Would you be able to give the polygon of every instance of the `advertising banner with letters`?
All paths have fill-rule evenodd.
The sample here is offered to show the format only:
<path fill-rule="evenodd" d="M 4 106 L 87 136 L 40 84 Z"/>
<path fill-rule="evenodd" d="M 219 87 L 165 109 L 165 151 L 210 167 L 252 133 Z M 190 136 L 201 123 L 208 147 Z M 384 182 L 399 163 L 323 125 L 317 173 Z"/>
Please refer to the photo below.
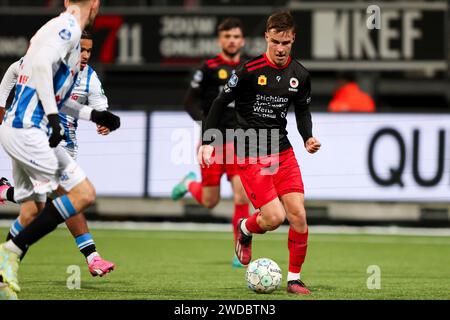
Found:
<path fill-rule="evenodd" d="M 450 115 L 410 114 L 335 114 L 313 113 L 313 134 L 322 142 L 322 148 L 317 154 L 308 154 L 305 150 L 296 126 L 295 116 L 288 113 L 288 136 L 294 148 L 303 176 L 306 200 L 323 200 L 425 202 L 449 202 L 450 196 Z M 150 196 L 169 197 L 173 186 L 189 171 L 195 171 L 200 178 L 200 172 L 196 160 L 196 149 L 199 139 L 199 125 L 195 123 L 185 113 L 161 112 L 154 112 L 151 117 L 150 134 L 152 142 L 150 146 Z M 222 196 L 231 197 L 230 185 L 223 176 L 222 183 Z M 166 161 L 160 161 L 163 153 Z"/>
<path fill-rule="evenodd" d="M 297 36 L 293 51 L 294 56 L 302 61 L 311 70 L 357 69 L 372 70 L 410 70 L 414 69 L 447 70 L 447 44 L 449 39 L 446 33 L 447 2 L 418 3 L 412 2 L 391 3 L 385 2 L 378 3 L 378 11 L 373 9 L 370 3 L 335 2 L 316 2 L 295 4 L 292 8 L 297 26 Z M 142 9 L 127 9 L 121 10 L 105 9 L 95 22 L 94 35 L 96 46 L 94 53 L 94 60 L 101 63 L 126 66 L 169 66 L 190 67 L 201 60 L 217 53 L 216 28 L 222 19 L 229 16 L 235 16 L 243 21 L 247 38 L 246 51 L 247 56 L 256 56 L 265 51 L 266 44 L 264 38 L 265 22 L 271 12 L 269 8 L 205 8 L 188 11 L 180 9 L 160 10 L 151 7 Z M 57 13 L 50 14 L 46 11 L 32 11 L 17 8 L 13 14 L 0 9 L 0 61 L 11 62 L 21 57 L 26 51 L 29 39 L 40 26 Z"/>
<path fill-rule="evenodd" d="M 111 196 L 140 197 L 144 195 L 145 161 L 147 118 L 145 112 L 113 112 L 121 117 L 121 128 L 107 136 L 98 135 L 95 123 L 80 121 L 77 131 L 78 151 L 77 162 L 94 185 L 99 196 Z M 0 144 L 0 177 L 5 177 L 13 183 L 12 162 Z"/>
<path fill-rule="evenodd" d="M 313 133 L 322 143 L 322 149 L 315 154 L 307 153 L 297 129 L 294 114 L 287 115 L 289 138 L 295 152 L 303 177 L 306 199 L 313 200 L 377 201 L 398 202 L 450 202 L 450 114 L 337 114 L 313 113 Z M 169 197 L 173 187 L 190 171 L 195 172 L 200 180 L 200 172 L 196 156 L 200 135 L 200 126 L 184 112 L 151 112 L 148 122 L 146 112 L 119 112 L 123 127 L 106 137 L 98 135 L 94 124 L 80 121 L 78 132 L 79 151 L 77 161 L 94 184 L 100 196 Z M 10 158 L 0 146 L 0 175 L 12 180 L 12 168 Z M 224 175 L 222 179 L 221 192 L 223 197 L 231 197 L 231 188 Z"/>

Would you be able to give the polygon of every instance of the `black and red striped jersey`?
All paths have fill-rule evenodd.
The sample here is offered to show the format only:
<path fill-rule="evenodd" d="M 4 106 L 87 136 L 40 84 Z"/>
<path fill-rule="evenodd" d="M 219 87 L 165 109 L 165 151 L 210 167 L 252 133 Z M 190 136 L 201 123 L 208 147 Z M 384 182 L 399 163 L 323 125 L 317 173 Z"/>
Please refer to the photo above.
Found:
<path fill-rule="evenodd" d="M 246 129 L 256 129 L 258 136 L 258 142 L 261 137 L 258 129 L 269 129 L 265 131 L 268 135 L 265 139 L 269 141 L 268 151 L 259 142 L 253 145 L 246 144 L 246 155 L 260 155 L 288 149 L 291 145 L 287 137 L 288 133 L 286 129 L 287 123 L 286 117 L 290 105 L 294 103 L 298 129 L 305 141 L 312 136 L 312 125 L 309 107 L 311 100 L 311 83 L 309 73 L 301 63 L 289 57 L 288 62 L 282 67 L 275 65 L 263 54 L 240 65 L 225 86 L 218 98 L 214 101 L 210 116 L 208 116 L 204 130 L 216 128 L 219 118 L 213 117 L 216 113 L 231 101 L 235 101 L 236 121 L 236 128 Z M 278 141 L 271 141 L 274 137 Z M 272 143 L 277 142 L 277 147 Z"/>
<path fill-rule="evenodd" d="M 239 63 L 240 62 L 235 63 L 225 60 L 220 53 L 215 58 L 204 61 L 199 69 L 196 70 L 192 78 L 190 85 L 190 90 L 197 91 L 200 101 L 201 108 L 205 119 L 206 118 L 210 110 L 212 104 L 214 100 L 219 94 L 234 72 Z M 224 112 L 218 127 L 223 131 L 228 128 L 235 128 L 235 123 L 234 104 L 232 101 L 227 107 Z"/>

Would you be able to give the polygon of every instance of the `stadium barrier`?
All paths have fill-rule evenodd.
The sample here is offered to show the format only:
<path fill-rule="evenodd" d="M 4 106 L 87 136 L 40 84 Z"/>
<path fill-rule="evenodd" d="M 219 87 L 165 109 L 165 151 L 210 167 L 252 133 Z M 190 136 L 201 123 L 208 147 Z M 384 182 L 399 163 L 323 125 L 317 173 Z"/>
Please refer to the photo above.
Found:
<path fill-rule="evenodd" d="M 335 114 L 313 113 L 314 133 L 322 143 L 322 150 L 313 156 L 305 151 L 302 140 L 297 131 L 294 114 L 288 114 L 288 132 L 302 171 L 310 216 L 317 220 L 346 221 L 392 221 L 415 222 L 426 221 L 439 223 L 450 221 L 449 215 L 450 167 L 449 132 L 450 114 Z M 125 112 L 118 112 L 122 119 L 122 128 L 106 137 L 96 135 L 95 124 L 80 122 L 78 138 L 80 147 L 78 161 L 96 187 L 99 199 L 91 211 L 99 216 L 121 219 L 127 217 L 139 219 L 154 217 L 165 219 L 207 218 L 228 219 L 232 210 L 231 189 L 224 176 L 222 183 L 222 195 L 226 200 L 213 211 L 200 209 L 188 195 L 185 201 L 174 203 L 169 199 L 172 187 L 189 171 L 194 171 L 200 176 L 195 152 L 199 139 L 199 126 L 184 112 Z M 11 164 L 8 156 L 0 149 L 0 176 L 12 177 Z M 0 213 L 16 213 L 16 207 L 6 206 Z"/>

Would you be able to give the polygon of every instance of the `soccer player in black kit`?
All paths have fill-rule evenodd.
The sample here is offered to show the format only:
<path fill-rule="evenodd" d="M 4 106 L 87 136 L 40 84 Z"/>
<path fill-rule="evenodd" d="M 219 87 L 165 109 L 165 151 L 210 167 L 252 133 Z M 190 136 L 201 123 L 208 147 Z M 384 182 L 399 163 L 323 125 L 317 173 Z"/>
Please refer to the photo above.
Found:
<path fill-rule="evenodd" d="M 210 110 L 211 105 L 228 81 L 241 61 L 241 50 L 245 43 L 242 23 L 239 19 L 230 17 L 223 20 L 218 26 L 218 42 L 222 52 L 211 59 L 204 61 L 200 68 L 195 72 L 184 102 L 186 110 L 195 121 L 204 121 Z M 220 183 L 222 175 L 226 174 L 233 188 L 234 211 L 232 222 L 235 241 L 237 236 L 236 229 L 237 224 L 240 220 L 249 216 L 249 202 L 239 177 L 234 159 L 234 144 L 232 139 L 231 141 L 223 141 L 221 147 L 216 149 L 214 156 L 216 160 L 210 167 L 201 167 L 201 182 L 196 181 L 195 172 L 190 172 L 172 189 L 172 199 L 175 201 L 180 199 L 189 191 L 199 204 L 210 209 L 214 208 L 220 200 Z M 235 128 L 235 119 L 234 104 L 230 103 L 225 109 L 217 126 L 225 135 L 226 128 Z M 238 267 L 244 267 L 234 255 L 231 266 Z"/>
<path fill-rule="evenodd" d="M 287 291 L 294 294 L 311 294 L 300 278 L 300 273 L 307 251 L 308 229 L 304 204 L 304 189 L 300 170 L 291 145 L 287 137 L 286 127 L 287 123 L 286 117 L 289 106 L 293 103 L 299 132 L 304 140 L 304 146 L 309 153 L 316 153 L 322 144 L 312 135 L 312 121 L 309 109 L 311 88 L 309 72 L 296 60 L 291 59 L 290 54 L 295 37 L 295 22 L 290 12 L 283 11 L 271 15 L 267 22 L 265 36 L 268 50 L 264 54 L 240 65 L 212 106 L 203 129 L 203 144 L 198 151 L 198 161 L 205 166 L 209 166 L 212 160 L 211 155 L 214 149 L 215 139 L 221 133 L 211 129 L 217 128 L 222 112 L 231 101 L 235 101 L 235 108 L 237 119 L 237 129 L 234 133 L 236 140 L 235 146 L 238 171 L 247 194 L 254 207 L 260 210 L 248 218 L 240 221 L 237 228 L 236 254 L 242 264 L 248 265 L 251 260 L 252 233 L 260 234 L 277 229 L 287 217 L 290 227 L 288 236 L 289 264 Z"/>

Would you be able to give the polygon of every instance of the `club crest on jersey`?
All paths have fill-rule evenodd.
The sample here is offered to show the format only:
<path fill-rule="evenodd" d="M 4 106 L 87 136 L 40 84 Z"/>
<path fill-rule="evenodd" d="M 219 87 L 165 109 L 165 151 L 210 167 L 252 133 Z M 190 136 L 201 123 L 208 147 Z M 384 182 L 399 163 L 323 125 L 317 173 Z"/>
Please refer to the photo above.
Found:
<path fill-rule="evenodd" d="M 263 86 L 267 85 L 267 77 L 264 75 L 260 75 L 258 78 L 258 85 Z"/>
<path fill-rule="evenodd" d="M 224 80 L 228 78 L 228 72 L 224 69 L 220 69 L 218 73 L 218 75 L 219 79 Z"/>
<path fill-rule="evenodd" d="M 64 29 L 59 32 L 59 37 L 60 35 L 61 39 L 68 41 L 66 40 L 70 40 L 71 36 L 71 32 L 69 30 L 65 29 Z"/>
<path fill-rule="evenodd" d="M 298 90 L 299 82 L 297 78 L 294 77 L 290 79 L 290 86 L 289 91 L 292 91 L 297 92 Z"/>
<path fill-rule="evenodd" d="M 298 79 L 294 78 L 291 78 L 290 81 L 290 86 L 293 88 L 297 88 L 299 84 L 299 83 Z"/>
<path fill-rule="evenodd" d="M 69 23 L 70 27 L 75 27 L 76 23 L 74 19 L 73 18 L 69 18 Z"/>
<path fill-rule="evenodd" d="M 76 87 L 80 86 L 81 82 L 81 75 L 77 77 L 75 84 Z"/>
<path fill-rule="evenodd" d="M 239 80 L 237 75 L 235 74 L 233 74 L 230 78 L 228 82 L 228 86 L 231 88 L 236 87 L 238 83 Z"/>

